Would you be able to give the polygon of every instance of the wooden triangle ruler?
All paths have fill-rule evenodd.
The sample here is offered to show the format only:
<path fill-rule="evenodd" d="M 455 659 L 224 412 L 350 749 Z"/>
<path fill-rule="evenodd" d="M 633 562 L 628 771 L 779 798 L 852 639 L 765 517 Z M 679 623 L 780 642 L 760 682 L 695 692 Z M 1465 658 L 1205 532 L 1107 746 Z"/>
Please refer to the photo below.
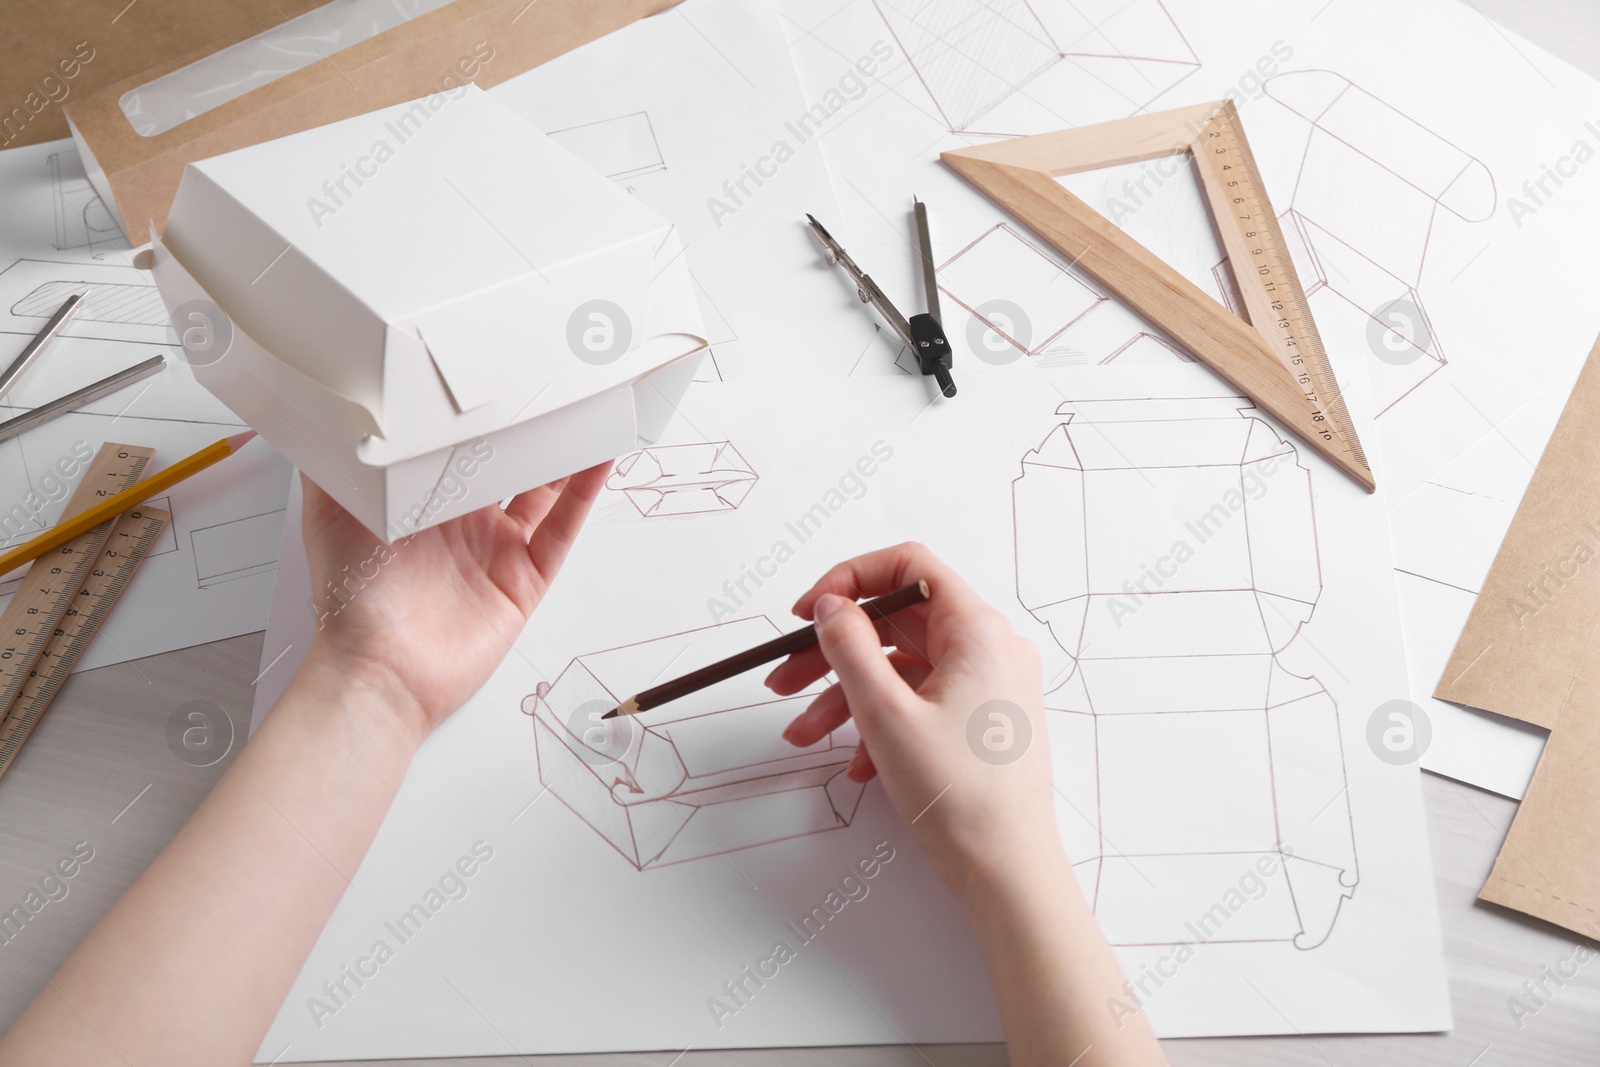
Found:
<path fill-rule="evenodd" d="M 1277 219 L 1231 100 L 941 153 L 944 162 L 1143 317 L 1152 322 L 1370 492 L 1375 488 L 1374 478 L 1344 404 Z M 1249 322 L 1240 319 L 1054 179 L 1064 174 L 1180 154 L 1191 154 L 1242 295 Z"/>

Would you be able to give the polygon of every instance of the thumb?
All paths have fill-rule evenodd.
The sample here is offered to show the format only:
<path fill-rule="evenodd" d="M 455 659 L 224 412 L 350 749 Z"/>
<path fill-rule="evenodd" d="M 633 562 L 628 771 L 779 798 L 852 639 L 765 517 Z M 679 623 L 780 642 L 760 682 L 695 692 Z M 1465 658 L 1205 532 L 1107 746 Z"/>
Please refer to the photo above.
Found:
<path fill-rule="evenodd" d="M 820 648 L 824 657 L 838 676 L 853 716 L 865 711 L 869 717 L 881 706 L 899 703 L 913 693 L 885 655 L 880 637 L 872 621 L 856 603 L 837 595 L 825 594 L 817 600 L 813 612 Z"/>

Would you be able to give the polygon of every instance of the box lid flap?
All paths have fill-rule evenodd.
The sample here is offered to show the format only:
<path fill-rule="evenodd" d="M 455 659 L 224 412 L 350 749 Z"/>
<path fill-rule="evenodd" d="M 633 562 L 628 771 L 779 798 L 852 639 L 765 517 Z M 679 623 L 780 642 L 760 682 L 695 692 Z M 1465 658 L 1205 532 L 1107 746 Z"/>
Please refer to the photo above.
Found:
<path fill-rule="evenodd" d="M 547 321 L 572 309 L 567 287 L 594 288 L 593 278 L 628 278 L 626 295 L 600 294 L 641 311 L 648 282 L 649 252 L 636 267 L 618 263 L 660 243 L 670 224 L 497 101 L 471 85 L 196 162 L 190 166 L 222 195 L 209 207 L 208 234 L 190 235 L 188 244 L 226 242 L 232 230 L 264 227 L 296 252 L 273 265 L 269 274 L 285 293 L 322 289 L 344 294 L 349 319 L 367 315 L 395 327 L 431 323 L 423 332 L 461 410 L 478 406 L 505 389 L 507 368 L 499 361 L 508 335 L 527 334 L 527 320 Z M 282 324 L 273 350 L 311 375 L 336 380 L 364 374 L 369 382 L 343 381 L 339 391 L 383 408 L 381 364 L 335 360 L 325 341 L 327 322 L 297 321 L 295 306 L 256 309 Z M 213 254 L 195 275 L 210 287 L 248 300 L 275 301 L 278 291 L 254 282 L 263 269 L 253 258 Z M 520 287 L 519 300 L 500 323 L 493 309 L 508 286 Z M 171 227 L 183 228 L 187 188 L 174 204 Z M 290 285 L 290 275 L 304 274 L 303 284 Z"/>
<path fill-rule="evenodd" d="M 233 338 L 220 359 L 234 355 L 233 364 L 250 364 L 252 381 L 258 381 L 279 398 L 296 397 L 299 406 L 320 425 L 349 427 L 357 434 L 368 435 L 381 433 L 378 420 L 365 406 L 339 394 L 310 378 L 289 364 L 270 356 L 263 347 L 211 299 L 211 295 L 191 274 L 185 265 L 159 237 L 152 237 L 152 270 L 169 315 L 190 302 L 203 302 L 212 308 L 217 318 L 227 320 Z M 244 349 L 252 350 L 252 356 L 243 355 Z"/>

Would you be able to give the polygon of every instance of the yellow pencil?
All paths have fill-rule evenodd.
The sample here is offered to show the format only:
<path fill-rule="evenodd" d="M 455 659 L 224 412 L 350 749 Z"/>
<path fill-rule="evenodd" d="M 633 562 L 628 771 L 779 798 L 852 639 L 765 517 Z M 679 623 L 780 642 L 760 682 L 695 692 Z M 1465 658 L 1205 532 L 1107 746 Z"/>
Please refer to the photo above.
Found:
<path fill-rule="evenodd" d="M 234 453 L 256 435 L 255 431 L 247 431 L 218 441 L 122 492 L 106 498 L 73 518 L 63 521 L 48 531 L 11 550 L 0 554 L 0 576 L 59 547 Z"/>

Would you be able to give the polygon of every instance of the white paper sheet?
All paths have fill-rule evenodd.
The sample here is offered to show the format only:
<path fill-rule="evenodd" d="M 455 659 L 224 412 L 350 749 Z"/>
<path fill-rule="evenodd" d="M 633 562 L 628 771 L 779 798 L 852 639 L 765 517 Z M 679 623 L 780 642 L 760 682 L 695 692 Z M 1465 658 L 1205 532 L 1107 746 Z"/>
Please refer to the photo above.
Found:
<path fill-rule="evenodd" d="M 1538 736 L 1429 696 L 1574 376 L 1600 325 L 1600 268 L 1588 245 L 1600 222 L 1599 170 L 1586 166 L 1600 148 L 1600 84 L 1455 2 L 1235 3 L 1226 12 L 1195 0 L 1090 3 L 852 0 L 822 11 L 800 1 L 783 4 L 801 75 L 814 95 L 835 82 L 873 41 L 890 40 L 897 50 L 847 120 L 821 137 L 843 203 L 842 240 L 897 301 L 914 293 L 906 197 L 913 190 L 930 203 L 948 330 L 970 350 L 985 362 L 1118 363 L 1176 358 L 1155 329 L 1126 313 L 937 162 L 938 151 L 1230 96 L 1236 99 L 1328 348 L 1360 358 L 1372 380 L 1380 427 L 1366 447 L 1384 455 L 1412 670 L 1412 698 L 1431 716 L 1436 746 L 1423 765 L 1517 797 L 1542 747 Z M 1220 299 L 1232 303 L 1222 262 L 1188 172 L 1149 162 L 1065 178 L 1064 182 Z"/>
<path fill-rule="evenodd" d="M 858 312 L 830 313 L 843 300 L 839 280 L 817 257 L 804 214 L 835 212 L 830 178 L 815 133 L 802 137 L 790 125 L 807 108 L 773 3 L 689 0 L 498 85 L 490 92 L 675 224 L 697 288 L 711 349 L 699 375 L 703 380 L 848 374 L 860 360 L 863 372 L 893 373 L 891 363 L 862 358 L 875 333 L 871 320 Z M 826 120 L 828 126 L 846 121 L 849 107 Z"/>
<path fill-rule="evenodd" d="M 264 634 L 260 671 L 256 679 L 248 733 L 253 734 L 264 716 L 278 700 L 307 651 L 317 629 L 315 612 L 310 600 L 309 569 L 302 538 L 302 475 L 297 470 L 291 472 L 281 536 L 277 573 L 271 596 L 269 623 Z"/>
<path fill-rule="evenodd" d="M 71 486 L 61 487 L 56 464 L 80 448 L 91 452 L 107 440 L 155 446 L 157 470 L 245 427 L 192 378 L 150 275 L 132 267 L 126 241 L 85 179 L 70 140 L 0 152 L 0 362 L 9 362 L 72 292 L 92 291 L 79 313 L 0 402 L 0 417 L 11 417 L 162 352 L 168 367 L 155 376 L 0 444 L 0 547 L 19 543 L 57 521 Z M 266 443 L 257 440 L 226 462 L 190 478 L 154 503 L 174 514 L 172 523 L 77 666 L 82 670 L 260 630 L 271 594 L 289 467 Z M 8 597 L 20 579 L 20 571 L 0 583 L 0 596 Z"/>
<path fill-rule="evenodd" d="M 859 798 L 839 780 L 822 787 L 784 760 L 837 768 L 850 739 L 795 755 L 775 735 L 800 701 L 761 707 L 757 673 L 655 713 L 651 755 L 622 756 L 641 792 L 608 794 L 609 754 L 583 755 L 563 741 L 598 727 L 583 716 L 600 683 L 618 691 L 794 625 L 787 605 L 834 561 L 880 545 L 921 538 L 966 576 L 1044 653 L 1049 729 L 1067 851 L 1159 1032 L 1170 1035 L 1446 1029 L 1450 1022 L 1417 768 L 1382 762 L 1366 740 L 1373 711 L 1406 691 L 1382 502 L 1254 420 L 1200 367 L 969 373 L 956 400 L 934 403 L 917 380 L 701 385 L 691 390 L 665 446 L 732 443 L 754 483 L 734 507 L 642 512 L 623 484 L 604 492 L 559 581 L 494 678 L 423 747 L 384 827 L 260 1049 L 262 1060 L 998 1039 L 998 1022 L 976 950 L 954 906 L 874 783 Z M 307 586 L 286 587 L 266 642 L 271 655 L 292 646 L 262 681 L 286 679 L 313 625 Z M 883 841 L 895 857 L 808 942 L 789 929 Z M 774 766 L 798 775 L 762 794 L 700 809 L 686 790 L 755 777 L 776 784 Z M 1092 493 L 1061 491 L 1066 442 L 1098 470 Z M 1057 603 L 1072 573 L 1088 574 L 1099 597 L 1075 616 Z M 743 978 L 783 940 L 796 954 L 759 988 Z M 1257 900 L 1250 869 L 1288 843 L 1300 860 L 1272 859 Z M 688 778 L 656 779 L 668 741 Z M 475 872 L 427 900 L 462 856 Z M 1182 596 L 1139 596 L 1120 584 L 1153 581 Z M 1194 467 L 1197 454 L 1226 447 L 1231 465 Z M 1237 464 L 1241 455 L 1271 457 L 1253 481 Z M 723 983 L 743 981 L 747 995 L 733 1001 Z M 427 915 L 392 926 L 419 902 Z"/>

